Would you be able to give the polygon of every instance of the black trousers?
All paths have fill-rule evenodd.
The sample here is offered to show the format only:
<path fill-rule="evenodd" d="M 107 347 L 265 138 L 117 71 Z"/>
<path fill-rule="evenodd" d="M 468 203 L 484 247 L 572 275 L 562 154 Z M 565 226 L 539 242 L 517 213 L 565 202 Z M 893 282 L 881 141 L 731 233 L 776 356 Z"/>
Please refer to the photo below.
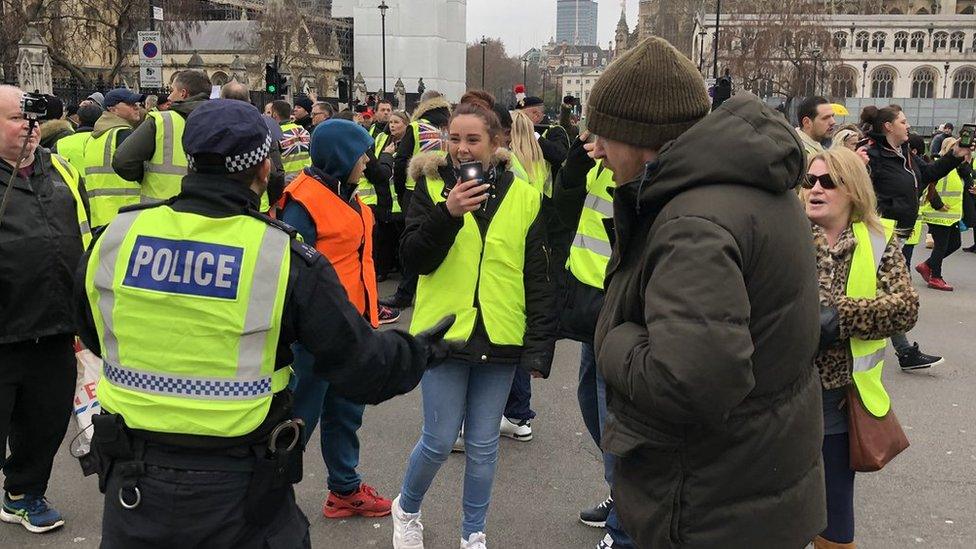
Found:
<path fill-rule="evenodd" d="M 5 475 L 4 490 L 16 494 L 44 495 L 47 489 L 55 455 L 63 440 L 72 411 L 77 372 L 72 335 L 58 335 L 22 342 L 0 344 L 0 467 Z M 5 458 L 7 443 L 11 454 Z"/>
<path fill-rule="evenodd" d="M 929 233 L 933 235 L 934 244 L 931 255 L 926 262 L 931 269 L 933 277 L 942 278 L 942 266 L 943 260 L 961 247 L 961 235 L 958 224 L 947 226 L 929 224 Z"/>
<path fill-rule="evenodd" d="M 393 272 L 399 270 L 399 239 L 403 229 L 402 219 L 399 223 L 394 219 L 382 222 L 376 221 L 373 228 L 373 257 L 376 274 L 380 276 L 388 276 Z"/>
<path fill-rule="evenodd" d="M 295 502 L 294 491 L 290 487 L 284 503 L 265 510 L 274 517 L 265 525 L 254 525 L 245 518 L 245 501 L 251 473 L 178 470 L 146 464 L 145 474 L 136 482 L 142 499 L 134 509 L 123 509 L 119 497 L 121 479 L 115 470 L 109 474 L 104 499 L 101 549 L 204 548 L 258 549 L 273 548 L 310 548 L 309 522 Z M 135 503 L 135 492 L 128 489 L 123 492 L 127 505 Z"/>

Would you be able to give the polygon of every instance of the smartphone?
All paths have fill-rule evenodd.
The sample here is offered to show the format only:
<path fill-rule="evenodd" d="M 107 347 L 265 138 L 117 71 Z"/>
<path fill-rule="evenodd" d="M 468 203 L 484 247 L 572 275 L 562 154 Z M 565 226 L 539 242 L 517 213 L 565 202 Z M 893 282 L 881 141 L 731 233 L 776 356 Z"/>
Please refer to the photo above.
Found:
<path fill-rule="evenodd" d="M 869 144 L 871 140 L 871 138 L 865 138 L 858 141 L 855 146 L 855 150 L 859 149 Z"/>
<path fill-rule="evenodd" d="M 964 124 L 960 132 L 959 146 L 966 148 L 976 148 L 976 139 L 973 138 L 976 136 L 976 124 Z"/>
<path fill-rule="evenodd" d="M 463 163 L 459 165 L 459 175 L 460 183 L 466 182 L 472 180 L 476 180 L 480 182 L 484 182 L 484 169 L 482 163 L 478 161 L 473 162 Z M 446 199 L 453 186 L 449 187 L 446 186 L 442 192 L 442 197 Z"/>

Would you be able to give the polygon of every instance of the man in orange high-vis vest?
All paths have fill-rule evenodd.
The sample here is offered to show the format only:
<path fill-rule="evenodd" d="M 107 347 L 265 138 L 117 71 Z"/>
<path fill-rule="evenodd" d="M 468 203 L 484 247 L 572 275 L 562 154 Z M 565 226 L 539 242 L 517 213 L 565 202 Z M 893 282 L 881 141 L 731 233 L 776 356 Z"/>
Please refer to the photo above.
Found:
<path fill-rule="evenodd" d="M 305 169 L 286 187 L 281 202 L 283 221 L 297 229 L 307 244 L 311 244 L 330 261 L 353 306 L 376 328 L 382 323 L 395 322 L 399 316 L 399 311 L 378 307 L 376 281 L 372 257 L 373 216 L 370 208 L 361 202 L 355 191 L 368 159 L 366 152 L 373 144 L 373 138 L 359 125 L 347 120 L 331 119 L 317 126 L 310 143 L 311 167 Z M 357 432 L 362 423 L 364 406 L 347 401 L 330 389 L 328 382 L 313 373 L 313 357 L 299 345 L 294 345 L 294 411 L 306 424 L 305 443 L 318 422 L 320 426 L 321 448 L 328 471 L 328 497 L 323 507 L 323 515 L 328 518 L 343 518 L 356 515 L 372 517 L 384 516 L 390 514 L 391 502 L 362 481 L 356 470 L 359 459 L 359 443 Z"/>

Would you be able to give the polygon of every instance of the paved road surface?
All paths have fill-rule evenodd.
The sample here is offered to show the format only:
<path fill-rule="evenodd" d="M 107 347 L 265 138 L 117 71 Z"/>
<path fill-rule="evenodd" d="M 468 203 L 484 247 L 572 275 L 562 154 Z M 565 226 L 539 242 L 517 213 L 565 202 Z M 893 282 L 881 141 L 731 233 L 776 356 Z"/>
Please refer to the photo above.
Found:
<path fill-rule="evenodd" d="M 958 288 L 954 293 L 939 293 L 916 284 L 922 296 L 921 320 L 910 337 L 921 342 L 924 350 L 946 354 L 947 364 L 924 373 L 902 374 L 895 366 L 886 369 L 885 379 L 898 414 L 913 446 L 882 472 L 857 476 L 858 545 L 867 549 L 915 547 L 976 548 L 976 352 L 973 337 L 976 326 L 976 256 L 959 252 L 946 262 L 945 277 Z M 491 548 L 593 548 L 603 534 L 580 524 L 575 516 L 579 509 L 606 496 L 598 455 L 582 424 L 575 397 L 579 351 L 577 343 L 560 342 L 551 379 L 536 381 L 534 440 L 526 443 L 503 439 L 488 529 Z M 66 445 L 57 458 L 49 495 L 66 516 L 67 526 L 56 533 L 34 536 L 17 526 L 0 524 L 0 548 L 25 547 L 97 548 L 102 500 L 94 478 L 82 478 L 77 463 L 68 455 Z M 366 480 L 390 498 L 396 495 L 408 455 L 420 432 L 420 391 L 411 394 L 367 410 L 363 431 L 361 470 Z M 317 446 L 306 454 L 306 478 L 297 488 L 299 502 L 311 521 L 313 546 L 325 548 L 390 547 L 390 519 L 325 520 L 319 513 L 326 494 L 324 468 Z M 427 547 L 434 549 L 458 547 L 463 456 L 452 455 L 437 478 L 424 504 Z M 928 250 L 919 250 L 918 257 L 928 258 Z M 889 347 L 889 366 L 894 357 Z"/>

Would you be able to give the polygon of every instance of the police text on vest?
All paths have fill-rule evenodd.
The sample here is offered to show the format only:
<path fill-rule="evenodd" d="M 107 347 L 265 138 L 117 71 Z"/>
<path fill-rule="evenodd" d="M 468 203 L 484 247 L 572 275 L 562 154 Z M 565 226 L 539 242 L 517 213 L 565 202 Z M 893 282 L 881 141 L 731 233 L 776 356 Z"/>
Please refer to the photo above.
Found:
<path fill-rule="evenodd" d="M 239 247 L 185 240 L 175 240 L 146 236 L 138 236 L 130 255 L 123 285 L 169 293 L 236 300 L 244 249 Z"/>

